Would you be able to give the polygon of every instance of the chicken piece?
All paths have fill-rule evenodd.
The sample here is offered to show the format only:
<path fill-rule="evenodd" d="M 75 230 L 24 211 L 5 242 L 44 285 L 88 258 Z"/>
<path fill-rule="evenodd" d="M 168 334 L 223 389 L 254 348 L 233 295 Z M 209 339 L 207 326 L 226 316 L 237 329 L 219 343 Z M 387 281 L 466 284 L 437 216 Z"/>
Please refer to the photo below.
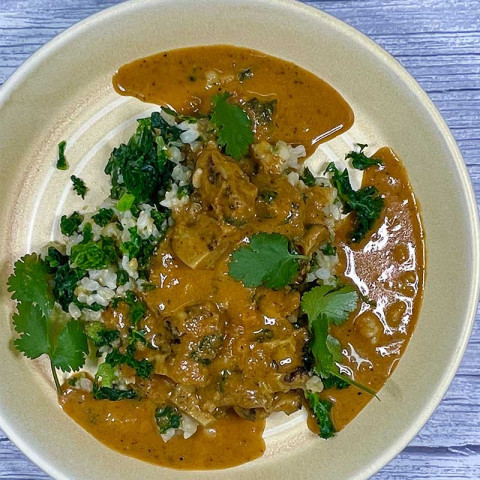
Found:
<path fill-rule="evenodd" d="M 198 181 L 200 194 L 203 205 L 207 208 L 211 207 L 218 220 L 236 226 L 243 225 L 253 218 L 255 214 L 255 202 L 257 195 L 257 188 L 249 181 L 248 177 L 241 169 L 238 164 L 228 157 L 224 156 L 214 149 L 210 148 L 205 150 L 198 158 L 197 167 L 202 172 Z"/>
<path fill-rule="evenodd" d="M 315 186 L 305 191 L 305 225 L 325 225 L 325 216 L 323 209 L 325 206 L 331 204 L 333 200 L 333 189 L 325 187 Z"/>
<path fill-rule="evenodd" d="M 201 400 L 197 394 L 195 388 L 191 386 L 187 386 L 177 385 L 170 395 L 170 400 L 182 411 L 186 413 L 203 426 L 207 426 L 211 424 L 215 421 L 215 417 L 210 413 L 203 410 L 200 405 Z"/>
<path fill-rule="evenodd" d="M 259 174 L 254 180 L 259 192 L 255 206 L 258 219 L 262 221 L 262 231 L 269 232 L 275 232 L 283 234 L 291 238 L 296 237 L 301 235 L 304 229 L 304 202 L 301 193 L 293 186 L 289 182 L 285 177 L 276 177 Z"/>
<path fill-rule="evenodd" d="M 296 242 L 296 245 L 301 253 L 308 256 L 317 250 L 320 246 L 325 244 L 329 242 L 330 237 L 330 233 L 327 227 L 322 225 L 313 225 L 309 227 L 305 234 L 300 241 Z"/>
<path fill-rule="evenodd" d="M 184 218 L 179 217 L 172 231 L 171 238 L 171 246 L 176 256 L 192 269 L 213 269 L 219 258 L 228 250 L 230 243 L 226 234 L 218 222 L 204 213 L 198 215 L 195 223 L 190 224 Z"/>
<path fill-rule="evenodd" d="M 298 310 L 300 303 L 300 294 L 296 291 L 275 290 L 264 288 L 259 288 L 257 292 L 256 300 L 258 308 L 263 315 L 270 318 L 280 319 L 281 318 L 286 318 Z"/>
<path fill-rule="evenodd" d="M 172 354 L 165 360 L 166 368 L 164 373 L 175 381 L 184 385 L 192 385 L 203 386 L 208 382 L 209 366 L 219 353 L 223 343 L 225 328 L 225 319 L 213 303 L 200 304 L 190 305 L 165 319 L 165 323 L 170 331 L 174 339 L 171 346 Z"/>

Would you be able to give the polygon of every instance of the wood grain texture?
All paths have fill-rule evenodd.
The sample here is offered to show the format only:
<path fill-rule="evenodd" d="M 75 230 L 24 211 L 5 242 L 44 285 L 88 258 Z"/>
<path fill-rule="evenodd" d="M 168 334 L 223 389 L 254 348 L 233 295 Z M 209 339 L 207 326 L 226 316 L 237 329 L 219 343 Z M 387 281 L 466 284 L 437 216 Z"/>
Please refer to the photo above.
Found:
<path fill-rule="evenodd" d="M 308 4 L 322 9 L 343 20 L 368 35 L 398 59 L 420 83 L 436 104 L 450 127 L 462 151 L 475 188 L 477 204 L 480 196 L 480 0 L 329 0 L 315 1 L 305 0 Z M 374 476 L 374 480 L 461 479 L 480 479 L 480 312 L 477 312 L 477 322 L 462 364 L 446 396 L 435 413 L 418 435 L 401 454 Z M 86 17 L 119 2 L 111 0 L 0 0 L 0 84 L 4 82 L 18 66 L 40 47 L 64 29 Z M 0 479 L 46 479 L 50 478 L 27 459 L 0 431 Z"/>

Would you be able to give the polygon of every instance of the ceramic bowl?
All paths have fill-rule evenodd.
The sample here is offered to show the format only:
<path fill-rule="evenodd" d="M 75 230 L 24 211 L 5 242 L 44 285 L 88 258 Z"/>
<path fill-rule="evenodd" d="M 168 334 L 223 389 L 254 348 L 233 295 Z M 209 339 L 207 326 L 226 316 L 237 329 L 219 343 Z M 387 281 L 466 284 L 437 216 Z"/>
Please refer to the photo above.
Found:
<path fill-rule="evenodd" d="M 148 0 L 120 4 L 70 28 L 41 49 L 13 74 L 0 91 L 0 190 L 3 196 L 0 223 L 1 300 L 0 305 L 0 362 L 3 371 L 0 386 L 0 425 L 22 451 L 56 479 L 238 479 L 263 479 L 318 478 L 326 479 L 367 478 L 393 458 L 413 438 L 441 400 L 459 364 L 472 328 L 477 301 L 479 272 L 479 237 L 475 200 L 463 159 L 442 117 L 416 82 L 394 59 L 364 35 L 321 11 L 288 0 L 201 0 Z M 380 393 L 381 401 L 373 401 L 335 438 L 324 442 L 310 434 L 303 422 L 289 422 L 268 427 L 266 432 L 267 454 L 253 462 L 225 471 L 192 472 L 169 470 L 116 453 L 96 441 L 59 409 L 50 375 L 44 373 L 42 362 L 29 362 L 12 350 L 10 317 L 13 306 L 4 288 L 14 260 L 29 250 L 35 250 L 57 234 L 53 221 L 67 209 L 79 208 L 79 200 L 70 194 L 68 175 L 54 169 L 58 141 L 67 140 L 71 173 L 82 175 L 100 200 L 108 194 L 106 178 L 100 173 L 112 147 L 125 140 L 134 129 L 135 118 L 149 107 L 138 100 L 117 96 L 110 83 L 115 69 L 129 61 L 164 50 L 204 44 L 229 44 L 248 47 L 289 60 L 317 74 L 336 88 L 351 105 L 357 118 L 351 135 L 377 146 L 389 145 L 402 157 L 422 209 L 426 237 L 427 269 L 424 301 L 416 331 L 395 372 Z"/>

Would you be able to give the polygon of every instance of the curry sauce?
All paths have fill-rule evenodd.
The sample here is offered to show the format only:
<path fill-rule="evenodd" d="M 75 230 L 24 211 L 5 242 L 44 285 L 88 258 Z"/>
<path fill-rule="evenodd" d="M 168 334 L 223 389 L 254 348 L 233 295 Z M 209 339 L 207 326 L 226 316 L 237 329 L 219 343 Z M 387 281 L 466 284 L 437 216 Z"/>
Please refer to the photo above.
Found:
<path fill-rule="evenodd" d="M 208 144 L 201 150 L 188 152 L 194 171 L 190 199 L 172 212 L 173 223 L 151 259 L 149 273 L 151 288 L 141 294 L 148 311 L 137 326 L 146 335 L 135 356 L 155 365 L 151 379 L 135 378 L 135 370 L 127 365 L 121 367 L 123 376 L 131 379 L 140 394 L 136 399 L 95 400 L 90 393 L 64 385 L 59 401 L 64 411 L 91 434 L 115 450 L 152 463 L 179 469 L 228 468 L 260 457 L 266 449 L 262 437 L 266 417 L 273 412 L 293 413 L 302 407 L 303 389 L 309 376 L 304 366 L 304 347 L 311 336 L 299 312 L 303 280 L 311 267 L 304 261 L 291 285 L 277 290 L 263 286 L 248 288 L 228 274 L 232 253 L 259 232 L 281 234 L 305 258 L 311 258 L 320 248 L 334 241 L 340 259 L 334 274 L 342 281 L 356 286 L 360 296 L 358 307 L 343 325 L 330 328 L 343 347 L 340 372 L 378 392 L 395 368 L 414 329 L 421 303 L 424 277 L 424 240 L 418 205 L 402 164 L 391 150 L 384 147 L 373 156 L 383 162 L 364 171 L 363 184 L 376 186 L 384 203 L 380 217 L 362 243 L 351 242 L 352 215 L 336 222 L 329 212 L 337 200 L 334 189 L 324 184 L 298 188 L 281 170 L 279 153 L 270 145 L 278 141 L 304 145 L 308 157 L 318 145 L 350 129 L 355 116 L 347 103 L 330 85 L 294 64 L 248 49 L 226 46 L 207 46 L 165 52 L 122 66 L 112 79 L 117 92 L 174 109 L 180 115 L 206 116 L 210 111 L 212 94 L 226 92 L 250 114 L 256 139 L 246 158 L 236 161 L 220 152 L 217 145 Z M 344 389 L 326 389 L 319 396 L 332 402 L 331 418 L 337 430 L 344 428 L 373 397 L 355 386 Z M 199 430 L 188 439 L 177 435 L 165 442 L 160 436 L 155 418 L 157 406 L 171 403 L 196 421 Z M 128 326 L 127 313 L 120 307 L 107 309 L 102 322 L 120 332 L 120 338 L 126 341 Z M 310 429 L 319 431 L 315 421 L 309 418 Z"/>

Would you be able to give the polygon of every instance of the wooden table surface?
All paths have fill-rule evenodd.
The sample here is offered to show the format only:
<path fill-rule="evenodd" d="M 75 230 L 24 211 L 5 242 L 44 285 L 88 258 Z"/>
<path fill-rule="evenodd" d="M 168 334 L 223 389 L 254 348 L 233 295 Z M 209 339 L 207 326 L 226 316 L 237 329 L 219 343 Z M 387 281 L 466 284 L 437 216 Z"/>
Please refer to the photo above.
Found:
<path fill-rule="evenodd" d="M 419 82 L 436 104 L 452 131 L 461 149 L 475 189 L 477 204 L 480 197 L 480 0 L 333 0 L 311 1 L 304 1 L 343 20 L 368 35 L 399 60 Z M 433 416 L 401 454 L 374 476 L 374 480 L 447 479 L 480 479 L 480 312 L 477 310 L 477 321 L 465 356 L 458 372 L 445 397 Z M 0 85 L 32 54 L 61 31 L 90 15 L 120 2 L 112 0 L 0 0 Z M 22 454 L 5 436 L 0 429 L 0 479 L 46 479 L 50 478 Z"/>

